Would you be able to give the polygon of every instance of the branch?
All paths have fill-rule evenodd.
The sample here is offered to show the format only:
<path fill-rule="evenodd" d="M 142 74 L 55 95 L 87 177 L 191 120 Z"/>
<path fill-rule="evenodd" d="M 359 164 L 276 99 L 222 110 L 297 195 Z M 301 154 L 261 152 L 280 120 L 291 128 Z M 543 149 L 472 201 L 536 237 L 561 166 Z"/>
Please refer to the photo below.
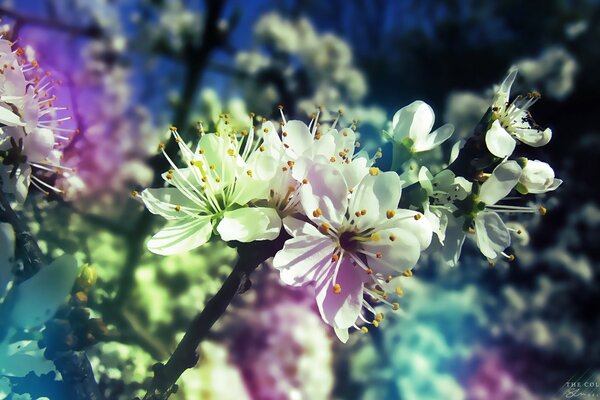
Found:
<path fill-rule="evenodd" d="M 14 228 L 16 239 L 16 245 L 18 253 L 24 264 L 24 269 L 23 273 L 19 275 L 18 280 L 21 282 L 29 278 L 34 275 L 43 267 L 44 263 L 42 253 L 33 235 L 29 232 L 25 223 L 21 221 L 12 208 L 7 198 L 4 193 L 0 190 L 0 220 L 8 223 Z M 2 182 L 0 177 L 0 188 Z"/>
<path fill-rule="evenodd" d="M 282 247 L 287 235 L 283 232 L 279 238 L 273 241 L 264 241 L 241 244 L 238 249 L 239 258 L 233 270 L 214 297 L 210 299 L 203 310 L 193 319 L 184 336 L 179 343 L 174 352 L 166 364 L 159 363 L 154 366 L 154 376 L 149 390 L 143 400 L 166 400 L 173 391 L 176 381 L 186 370 L 195 366 L 199 359 L 197 349 L 202 340 L 205 339 L 214 323 L 223 315 L 236 294 L 245 292 L 252 285 L 248 277 L 262 262 L 271 257 Z"/>

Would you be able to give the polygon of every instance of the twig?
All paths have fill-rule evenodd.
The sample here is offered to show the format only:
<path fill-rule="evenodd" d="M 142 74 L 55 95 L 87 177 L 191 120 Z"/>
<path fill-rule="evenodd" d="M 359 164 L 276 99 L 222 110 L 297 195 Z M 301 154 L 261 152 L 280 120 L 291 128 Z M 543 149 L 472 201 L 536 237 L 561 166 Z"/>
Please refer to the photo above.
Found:
<path fill-rule="evenodd" d="M 202 340 L 205 339 L 214 323 L 222 316 L 237 293 L 242 293 L 249 289 L 250 285 L 249 275 L 263 262 L 271 257 L 282 247 L 287 236 L 284 232 L 279 238 L 273 241 L 264 241 L 242 244 L 238 248 L 239 258 L 233 270 L 214 297 L 209 300 L 205 307 L 192 321 L 185 334 L 166 364 L 157 363 L 154 367 L 154 375 L 150 389 L 143 400 L 164 400 L 168 398 L 177 380 L 186 370 L 195 366 L 199 358 L 197 349 Z"/>
<path fill-rule="evenodd" d="M 29 232 L 25 223 L 21 221 L 12 208 L 4 193 L 0 190 L 0 220 L 8 223 L 14 228 L 16 239 L 16 246 L 18 250 L 18 255 L 23 262 L 24 266 L 23 273 L 18 276 L 19 281 L 23 281 L 29 278 L 39 271 L 43 267 L 44 263 L 42 253 L 33 235 Z M 0 188 L 2 185 L 2 180 L 0 177 Z"/>

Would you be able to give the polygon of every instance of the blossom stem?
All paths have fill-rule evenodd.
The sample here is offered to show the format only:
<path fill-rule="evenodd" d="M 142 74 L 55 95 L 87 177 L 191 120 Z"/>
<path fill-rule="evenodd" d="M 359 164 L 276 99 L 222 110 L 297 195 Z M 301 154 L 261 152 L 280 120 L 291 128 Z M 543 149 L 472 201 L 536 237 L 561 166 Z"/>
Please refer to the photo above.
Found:
<path fill-rule="evenodd" d="M 284 233 L 274 241 L 263 241 L 240 244 L 237 248 L 239 258 L 232 271 L 216 294 L 207 303 L 203 310 L 194 317 L 180 342 L 166 364 L 158 363 L 154 366 L 154 376 L 144 400 L 164 400 L 168 398 L 177 380 L 186 370 L 195 366 L 199 359 L 197 351 L 198 346 L 207 335 L 214 324 L 224 313 L 236 294 L 243 293 L 249 289 L 251 283 L 249 279 L 250 274 L 262 263 L 281 249 L 288 236 Z"/>

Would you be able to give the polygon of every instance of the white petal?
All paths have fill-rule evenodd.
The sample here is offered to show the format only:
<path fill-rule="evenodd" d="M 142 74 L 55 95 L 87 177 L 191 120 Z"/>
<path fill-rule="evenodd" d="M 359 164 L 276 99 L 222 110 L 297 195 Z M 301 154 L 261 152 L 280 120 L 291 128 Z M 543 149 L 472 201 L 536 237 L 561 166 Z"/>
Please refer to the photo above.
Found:
<path fill-rule="evenodd" d="M 540 147 L 546 145 L 551 140 L 552 136 L 552 132 L 550 128 L 544 130 L 533 128 L 519 128 L 515 130 L 515 134 L 520 141 L 533 147 Z"/>
<path fill-rule="evenodd" d="M 333 253 L 335 249 L 335 245 L 331 239 L 322 235 L 318 236 L 302 235 L 286 241 L 283 248 L 275 256 L 273 260 L 273 266 L 280 271 L 280 275 L 281 279 L 285 284 L 293 286 L 301 286 L 311 282 L 316 281 L 317 277 L 322 274 L 327 274 L 331 266 Z"/>
<path fill-rule="evenodd" d="M 409 231 L 397 228 L 382 229 L 377 232 L 380 237 L 379 241 L 370 241 L 363 244 L 362 249 L 374 255 L 367 255 L 367 265 L 377 273 L 383 274 L 384 276 L 398 274 L 410 269 L 416 265 L 421 253 L 421 247 L 417 238 Z M 393 242 L 390 237 L 394 238 Z"/>
<path fill-rule="evenodd" d="M 343 343 L 347 343 L 347 342 L 349 339 L 349 332 L 348 328 L 335 328 L 334 326 L 334 331 L 339 340 Z"/>
<path fill-rule="evenodd" d="M 283 218 L 283 225 L 286 231 L 293 237 L 305 235 L 326 237 L 320 233 L 315 226 L 310 223 L 306 222 L 290 216 Z"/>
<path fill-rule="evenodd" d="M 516 68 L 511 68 L 508 74 L 501 84 L 496 94 L 494 101 L 494 106 L 498 107 L 500 110 L 504 110 L 508 104 L 510 94 L 510 90 L 516 78 L 518 71 Z"/>
<path fill-rule="evenodd" d="M 15 300 L 10 319 L 14 326 L 19 328 L 28 329 L 39 326 L 52 317 L 60 305 L 64 303 L 72 288 L 79 271 L 76 259 L 70 255 L 63 255 L 55 260 L 49 265 L 43 268 L 31 278 L 18 285 L 15 289 Z"/>
<path fill-rule="evenodd" d="M 497 166 L 494 170 L 489 178 L 482 184 L 479 195 L 479 200 L 488 205 L 493 205 L 508 195 L 518 182 L 522 172 L 522 169 L 516 161 L 507 161 Z"/>
<path fill-rule="evenodd" d="M 445 124 L 437 129 L 433 132 L 428 135 L 422 140 L 415 143 L 414 150 L 417 152 L 421 152 L 428 151 L 435 148 L 450 138 L 454 132 L 455 128 L 452 124 Z"/>
<path fill-rule="evenodd" d="M 431 224 L 427 218 L 424 218 L 422 213 L 416 211 L 404 209 L 396 209 L 394 217 L 384 222 L 377 226 L 380 229 L 396 228 L 401 229 L 415 236 L 422 250 L 426 249 L 430 245 L 432 238 L 432 229 Z"/>
<path fill-rule="evenodd" d="M 294 159 L 298 157 L 311 147 L 314 141 L 311 133 L 307 126 L 304 122 L 296 120 L 289 120 L 282 128 L 284 145 L 287 145 L 287 152 L 292 155 Z"/>
<path fill-rule="evenodd" d="M 490 128 L 486 133 L 485 140 L 488 150 L 495 156 L 501 158 L 505 158 L 511 155 L 515 149 L 516 143 L 514 139 L 500 124 L 499 120 L 495 120 Z"/>
<path fill-rule="evenodd" d="M 496 258 L 499 254 L 501 252 L 509 246 L 511 241 L 510 234 L 504 223 L 498 214 L 493 212 L 480 212 L 475 219 L 475 232 L 477 244 L 482 254 L 488 258 L 492 259 Z"/>
<path fill-rule="evenodd" d="M 464 242 L 466 237 L 462 227 L 464 222 L 463 218 L 456 219 L 450 216 L 445 233 L 444 245 L 442 246 L 441 253 L 443 258 L 448 266 L 452 267 L 456 266 L 459 260 Z"/>
<path fill-rule="evenodd" d="M 388 210 L 396 210 L 401 196 L 401 184 L 399 176 L 395 172 L 390 171 L 386 172 L 381 172 L 376 176 L 366 175 L 354 191 L 350 200 L 349 210 L 351 217 L 357 212 L 363 210 L 367 210 L 366 214 L 356 218 L 357 222 L 356 225 L 359 229 L 363 229 L 367 227 L 373 227 L 378 220 L 385 218 Z"/>
<path fill-rule="evenodd" d="M 4 106 L 0 106 L 0 125 L 5 126 L 26 126 L 21 120 L 19 116 Z"/>
<path fill-rule="evenodd" d="M 278 237 L 281 230 L 281 219 L 275 209 L 263 207 L 247 207 L 225 212 L 223 218 L 217 227 L 217 230 L 223 240 L 230 241 L 251 242 L 257 240 L 272 240 Z"/>
<path fill-rule="evenodd" d="M 148 241 L 147 246 L 150 251 L 156 254 L 163 255 L 172 255 L 186 252 L 196 248 L 204 244 L 210 239 L 212 232 L 212 226 L 210 217 L 189 217 L 187 218 L 171 221 Z"/>
<path fill-rule="evenodd" d="M 393 117 L 392 124 L 395 140 L 399 141 L 406 137 L 410 138 L 415 142 L 429 134 L 434 123 L 435 117 L 433 110 L 429 105 L 422 101 L 418 100 L 397 111 Z"/>

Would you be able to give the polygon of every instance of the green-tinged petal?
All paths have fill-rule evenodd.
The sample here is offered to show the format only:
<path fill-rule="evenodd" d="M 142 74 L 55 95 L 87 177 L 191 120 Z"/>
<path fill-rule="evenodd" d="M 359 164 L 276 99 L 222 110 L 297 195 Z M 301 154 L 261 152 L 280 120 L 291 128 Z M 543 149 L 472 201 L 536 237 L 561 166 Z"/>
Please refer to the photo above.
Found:
<path fill-rule="evenodd" d="M 154 189 L 150 188 L 144 190 L 140 196 L 146 207 L 152 214 L 160 215 L 169 220 L 187 218 L 187 214 L 181 210 L 184 208 L 188 211 L 197 214 L 203 213 L 203 207 L 200 206 L 181 193 L 180 189 L 174 188 L 160 188 Z"/>
<path fill-rule="evenodd" d="M 186 252 L 196 248 L 204 244 L 210 239 L 212 232 L 211 217 L 188 217 L 181 219 L 171 221 L 148 241 L 147 247 L 153 253 L 161 255 L 172 255 Z"/>
<path fill-rule="evenodd" d="M 259 207 L 247 207 L 225 212 L 223 218 L 217 227 L 217 230 L 223 240 L 228 241 L 250 242 L 258 240 L 273 240 L 279 236 L 281 229 L 281 219 L 277 211 L 271 208 Z"/>

